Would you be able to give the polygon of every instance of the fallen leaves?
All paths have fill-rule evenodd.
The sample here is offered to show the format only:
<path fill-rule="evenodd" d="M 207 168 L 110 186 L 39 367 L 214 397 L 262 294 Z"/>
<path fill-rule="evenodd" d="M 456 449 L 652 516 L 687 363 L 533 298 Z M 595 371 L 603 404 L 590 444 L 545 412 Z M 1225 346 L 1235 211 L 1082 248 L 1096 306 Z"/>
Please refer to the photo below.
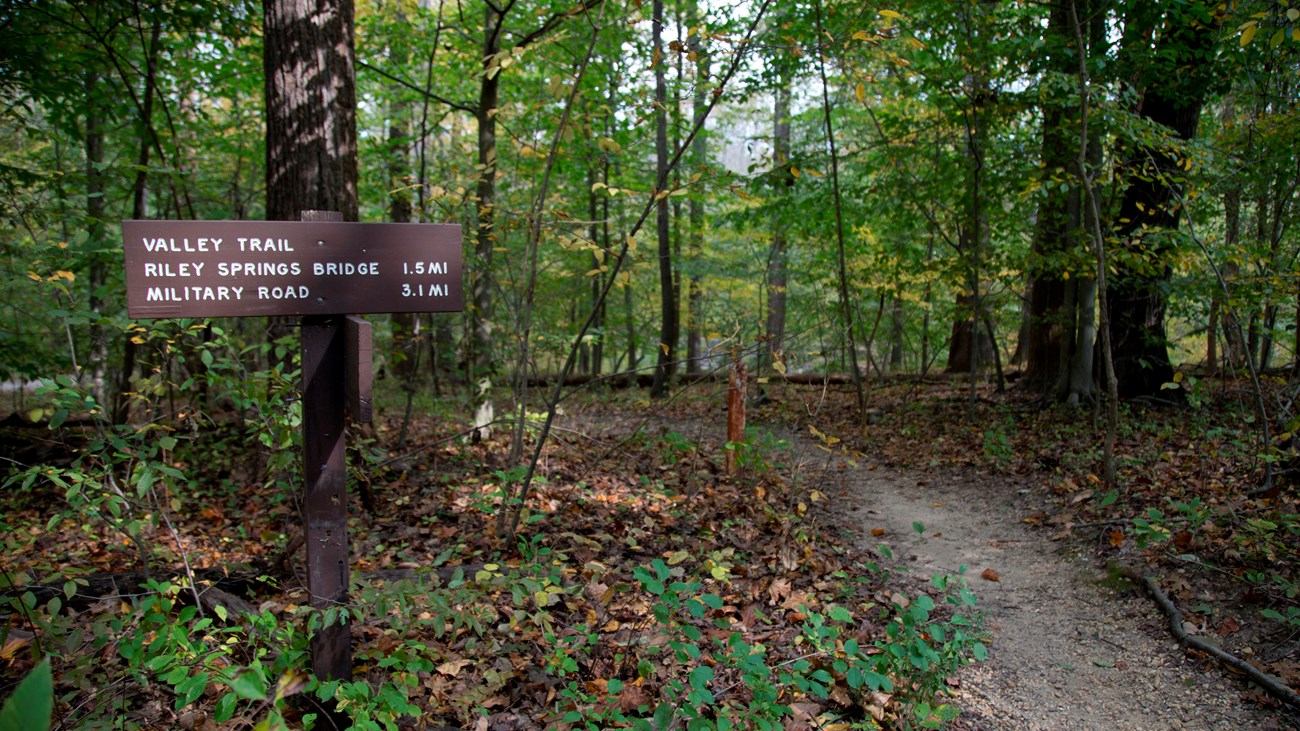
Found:
<path fill-rule="evenodd" d="M 980 575 L 984 580 L 992 582 L 1000 582 L 1000 576 L 997 571 L 991 568 L 985 568 Z"/>

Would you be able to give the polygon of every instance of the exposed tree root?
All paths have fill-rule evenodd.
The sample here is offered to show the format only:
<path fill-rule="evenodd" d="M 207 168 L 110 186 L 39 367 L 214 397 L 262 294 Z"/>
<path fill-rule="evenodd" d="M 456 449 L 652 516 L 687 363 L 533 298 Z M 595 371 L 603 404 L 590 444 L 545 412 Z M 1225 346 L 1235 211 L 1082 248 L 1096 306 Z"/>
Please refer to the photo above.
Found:
<path fill-rule="evenodd" d="M 1296 709 L 1300 709 L 1300 696 L 1279 678 L 1201 638 L 1190 635 L 1183 627 L 1183 615 L 1171 599 L 1163 592 L 1157 579 L 1143 575 L 1128 566 L 1118 566 L 1123 575 L 1141 586 L 1168 618 L 1170 631 L 1181 644 L 1212 656 L 1225 665 L 1242 673 L 1271 695 Z"/>

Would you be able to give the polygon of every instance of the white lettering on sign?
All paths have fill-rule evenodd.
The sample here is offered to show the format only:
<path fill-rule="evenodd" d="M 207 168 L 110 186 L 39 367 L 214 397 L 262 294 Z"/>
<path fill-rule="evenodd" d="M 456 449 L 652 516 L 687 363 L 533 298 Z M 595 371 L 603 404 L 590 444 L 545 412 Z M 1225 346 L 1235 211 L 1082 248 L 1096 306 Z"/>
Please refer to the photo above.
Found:
<path fill-rule="evenodd" d="M 257 287 L 257 295 L 258 299 L 271 299 L 275 300 L 296 299 L 305 299 L 309 297 L 309 288 L 304 286 L 266 287 Z"/>
<path fill-rule="evenodd" d="M 341 262 L 313 262 L 313 275 L 321 276 L 379 275 L 378 262 L 361 263 Z"/>
<path fill-rule="evenodd" d="M 290 244 L 288 239 L 284 238 L 270 238 L 266 239 L 240 237 L 236 239 L 239 244 L 241 252 L 293 252 L 294 248 Z"/>
<path fill-rule="evenodd" d="M 217 263 L 217 273 L 221 276 L 238 277 L 242 276 L 253 277 L 300 275 L 302 270 L 299 262 L 229 262 L 223 261 Z"/>
<path fill-rule="evenodd" d="M 401 291 L 403 297 L 423 297 L 448 296 L 449 293 L 447 284 L 427 284 L 421 283 L 413 285 L 408 283 L 403 283 Z"/>
<path fill-rule="evenodd" d="M 411 275 L 440 274 L 446 274 L 448 270 L 448 263 L 444 261 L 440 262 L 428 262 L 421 261 L 417 262 L 403 262 L 403 274 Z"/>
<path fill-rule="evenodd" d="M 146 302 L 153 302 L 225 301 L 242 299 L 243 287 L 228 287 L 224 286 L 212 287 L 194 286 L 196 287 L 149 287 L 146 292 Z"/>
<path fill-rule="evenodd" d="M 152 238 L 144 237 L 143 242 L 146 250 L 151 253 L 167 252 L 178 253 L 216 252 L 220 254 L 220 247 L 223 239 L 202 237 L 195 239 L 192 244 L 190 238 Z"/>
<path fill-rule="evenodd" d="M 169 278 L 180 277 L 195 277 L 202 276 L 202 270 L 206 264 L 205 262 L 183 262 L 174 264 L 169 262 L 145 262 L 144 267 L 144 277 L 165 277 Z"/>

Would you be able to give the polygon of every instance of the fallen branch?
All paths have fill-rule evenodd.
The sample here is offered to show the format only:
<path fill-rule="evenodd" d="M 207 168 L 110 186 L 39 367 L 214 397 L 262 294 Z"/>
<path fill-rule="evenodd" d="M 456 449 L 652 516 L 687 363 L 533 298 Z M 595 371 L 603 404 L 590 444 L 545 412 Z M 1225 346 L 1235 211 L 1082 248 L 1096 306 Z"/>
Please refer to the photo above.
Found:
<path fill-rule="evenodd" d="M 1183 627 L 1183 615 L 1174 603 L 1161 589 L 1158 581 L 1153 577 L 1142 575 L 1130 567 L 1120 565 L 1118 569 L 1125 577 L 1141 585 L 1152 599 L 1167 616 L 1171 633 L 1183 645 L 1210 655 L 1229 667 L 1244 674 L 1271 695 L 1296 709 L 1300 709 L 1300 696 L 1279 678 L 1201 638 L 1190 635 Z"/>

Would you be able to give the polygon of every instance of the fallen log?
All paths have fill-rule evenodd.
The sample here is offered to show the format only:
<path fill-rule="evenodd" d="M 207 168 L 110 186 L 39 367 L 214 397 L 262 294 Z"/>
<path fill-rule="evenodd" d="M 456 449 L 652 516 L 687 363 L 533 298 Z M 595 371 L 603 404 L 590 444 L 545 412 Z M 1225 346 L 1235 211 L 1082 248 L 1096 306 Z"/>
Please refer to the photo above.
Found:
<path fill-rule="evenodd" d="M 1271 695 L 1296 709 L 1300 709 L 1300 696 L 1279 678 L 1203 639 L 1189 634 L 1183 626 L 1183 615 L 1171 599 L 1163 592 L 1158 581 L 1153 577 L 1141 574 L 1130 567 L 1121 565 L 1117 568 L 1122 575 L 1140 585 L 1167 617 L 1170 631 L 1181 644 L 1209 655 L 1231 668 L 1243 674 Z"/>

